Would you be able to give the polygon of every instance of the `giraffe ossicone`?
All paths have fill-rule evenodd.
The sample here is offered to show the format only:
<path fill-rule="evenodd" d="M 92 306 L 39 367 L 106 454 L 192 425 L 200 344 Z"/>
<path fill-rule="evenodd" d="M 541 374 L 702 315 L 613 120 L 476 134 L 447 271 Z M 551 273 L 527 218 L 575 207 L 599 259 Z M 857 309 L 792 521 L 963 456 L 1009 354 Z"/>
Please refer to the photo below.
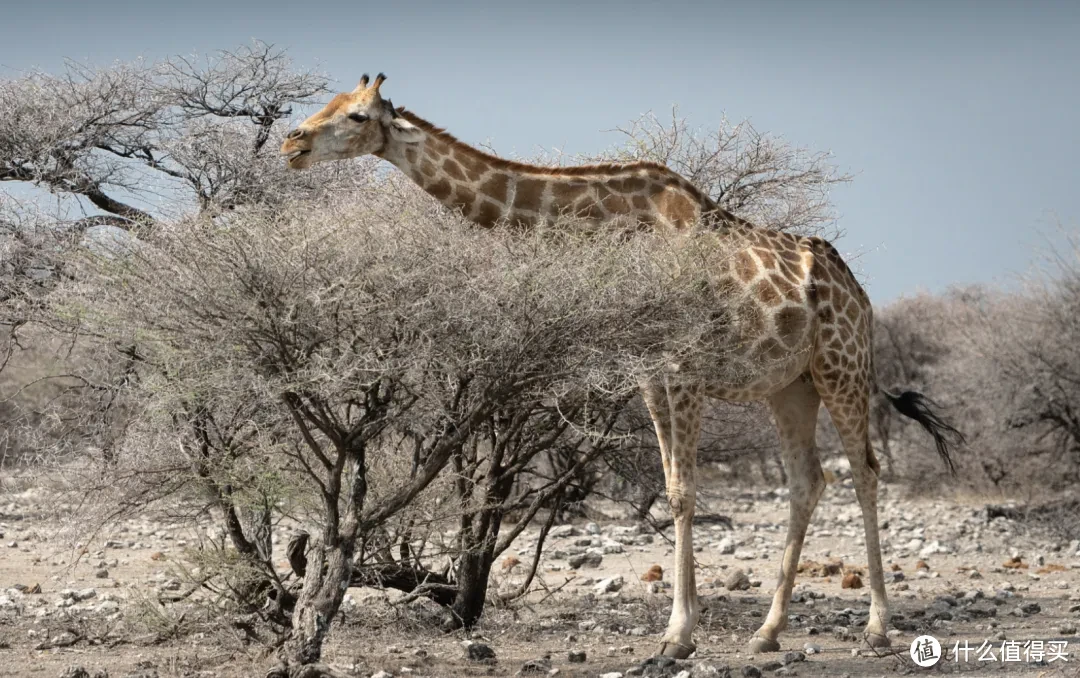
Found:
<path fill-rule="evenodd" d="M 672 613 L 659 652 L 683 659 L 696 649 L 691 636 L 699 618 L 692 539 L 697 484 L 696 457 L 704 398 L 767 402 L 777 427 L 790 489 L 789 527 L 778 582 L 768 616 L 749 643 L 754 652 L 779 650 L 806 529 L 826 484 L 815 442 L 817 415 L 823 402 L 837 430 L 849 462 L 865 530 L 871 602 L 864 638 L 873 646 L 887 646 L 889 617 L 878 530 L 877 507 L 878 464 L 869 439 L 870 398 L 886 397 L 900 413 L 919 422 L 932 436 L 943 459 L 950 464 L 950 446 L 963 442 L 963 436 L 934 413 L 932 403 L 915 391 L 893 396 L 878 386 L 873 366 L 871 301 L 835 248 L 824 240 L 760 228 L 723 210 L 707 195 L 664 165 L 647 162 L 545 168 L 499 158 L 469 146 L 404 108 L 395 108 L 379 91 L 387 77 L 380 73 L 372 83 L 365 74 L 354 91 L 339 95 L 289 133 L 280 149 L 290 168 L 303 169 L 319 162 L 373 155 L 391 162 L 433 197 L 484 228 L 505 222 L 526 227 L 551 222 L 568 213 L 594 226 L 615 225 L 668 230 L 680 234 L 705 226 L 723 235 L 735 254 L 724 259 L 718 279 L 740 290 L 740 342 L 749 356 L 767 367 L 739 385 L 701 383 L 671 375 L 642 386 L 642 394 L 656 428 L 676 538 Z"/>

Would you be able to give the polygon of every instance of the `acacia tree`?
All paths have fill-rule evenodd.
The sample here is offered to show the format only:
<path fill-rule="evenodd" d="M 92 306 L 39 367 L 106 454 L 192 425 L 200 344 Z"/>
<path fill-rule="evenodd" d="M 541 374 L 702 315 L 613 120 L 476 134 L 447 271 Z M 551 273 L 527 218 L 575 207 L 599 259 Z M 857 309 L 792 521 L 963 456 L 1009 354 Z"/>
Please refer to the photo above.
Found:
<path fill-rule="evenodd" d="M 263 153 L 269 141 L 280 133 L 280 122 L 327 91 L 327 79 L 317 72 L 296 70 L 282 50 L 257 42 L 250 46 L 220 52 L 206 59 L 176 57 L 157 63 L 138 61 L 98 69 L 71 62 L 59 76 L 35 71 L 0 83 L 0 181 L 28 182 L 72 199 L 86 211 L 100 212 L 75 222 L 81 229 L 106 224 L 145 234 L 162 217 L 175 216 L 176 208 L 227 208 L 250 202 L 287 198 L 280 189 L 305 185 L 284 178 L 285 172 L 273 153 Z"/>
<path fill-rule="evenodd" d="M 479 481 L 459 491 L 460 552 L 468 576 L 458 581 L 452 608 L 460 624 L 473 624 L 483 608 L 490 563 L 567 483 L 568 473 L 542 484 L 514 484 L 534 456 L 556 445 L 582 446 L 582 431 L 602 437 L 638 384 L 673 359 L 722 379 L 752 366 L 726 359 L 738 318 L 721 310 L 737 306 L 710 282 L 726 253 L 711 239 L 678 245 L 653 238 L 627 243 L 613 236 L 578 236 L 573 228 L 529 235 L 479 232 L 443 211 L 426 220 L 388 191 L 329 204 L 254 210 L 223 220 L 204 217 L 179 221 L 156 235 L 153 245 L 129 244 L 85 256 L 75 277 L 49 299 L 55 326 L 91 339 L 104 355 L 125 349 L 134 374 L 115 387 L 132 412 L 107 475 L 84 478 L 78 483 L 100 502 L 107 518 L 203 496 L 223 512 L 236 548 L 264 567 L 263 578 L 274 591 L 276 621 L 289 627 L 280 655 L 288 669 L 314 664 L 352 574 L 358 547 L 427 489 L 445 465 L 454 464 L 458 479 Z M 290 554 L 304 581 L 301 589 L 288 585 L 238 523 L 243 505 L 282 503 L 313 526 L 309 548 Z M 368 469 L 401 466 L 405 458 L 410 472 L 383 474 L 390 482 L 371 485 Z M 501 519 L 514 508 L 524 514 L 508 532 L 500 534 Z M 582 456 L 585 464 L 605 448 L 600 444 Z"/>
<path fill-rule="evenodd" d="M 0 182 L 17 182 L 42 188 L 60 197 L 55 211 L 42 212 L 40 202 L 4 199 L 1 222 L 5 253 L 0 299 L 4 328 L 4 356 L 12 358 L 45 290 L 72 274 L 68 255 L 82 246 L 107 246 L 113 240 L 154 242 L 159 230 L 183 215 L 197 213 L 220 217 L 236 210 L 314 198 L 322 190 L 354 190 L 370 175 L 328 167 L 306 176 L 287 172 L 275 154 L 288 117 L 327 91 L 326 77 L 314 71 L 296 69 L 282 50 L 257 42 L 203 58 L 177 57 L 150 64 L 142 60 L 97 69 L 70 62 L 61 74 L 35 72 L 0 82 Z M 131 364 L 139 354 L 137 341 L 110 355 L 97 355 L 98 365 L 80 365 L 79 379 L 55 373 L 37 381 L 50 386 L 55 397 L 29 402 L 22 384 L 12 384 L 14 395 L 4 394 L 17 447 L 47 429 L 53 432 L 49 449 L 82 447 L 97 450 L 106 462 L 112 460 L 117 433 L 125 424 L 112 386 L 131 378 Z M 220 497 L 215 501 L 234 546 L 257 570 L 268 571 L 271 557 L 266 502 L 260 510 L 240 511 Z M 172 419 L 198 447 L 228 449 L 238 444 L 234 431 L 214 428 L 196 394 Z M 33 342 L 56 348 L 56 339 L 38 334 Z M 209 491 L 228 494 L 229 486 Z"/>

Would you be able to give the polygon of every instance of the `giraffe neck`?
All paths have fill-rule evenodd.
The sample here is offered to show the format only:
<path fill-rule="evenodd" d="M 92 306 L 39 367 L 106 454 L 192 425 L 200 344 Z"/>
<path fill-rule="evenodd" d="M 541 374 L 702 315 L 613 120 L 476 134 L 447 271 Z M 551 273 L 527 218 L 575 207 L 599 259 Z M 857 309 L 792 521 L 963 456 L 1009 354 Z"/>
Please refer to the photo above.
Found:
<path fill-rule="evenodd" d="M 500 219 L 509 219 L 516 196 L 517 177 L 497 169 L 498 159 L 459 143 L 451 143 L 435 131 L 434 126 L 405 111 L 400 113 L 427 133 L 420 143 L 407 144 L 391 141 L 378 155 L 394 165 L 426 192 L 450 209 L 460 211 L 466 218 L 485 226 L 492 226 Z"/>
<path fill-rule="evenodd" d="M 424 190 L 449 208 L 462 211 L 463 216 L 484 227 L 490 227 L 501 221 L 527 226 L 553 222 L 562 215 L 574 216 L 595 224 L 622 223 L 626 225 L 689 230 L 705 216 L 722 216 L 721 222 L 729 226 L 744 222 L 718 208 L 714 202 L 679 175 L 662 165 L 644 162 L 619 165 L 610 164 L 573 167 L 540 167 L 498 158 L 463 143 L 409 111 L 398 109 L 398 113 L 425 132 L 425 138 L 420 143 L 406 144 L 390 141 L 378 155 L 396 166 Z"/>

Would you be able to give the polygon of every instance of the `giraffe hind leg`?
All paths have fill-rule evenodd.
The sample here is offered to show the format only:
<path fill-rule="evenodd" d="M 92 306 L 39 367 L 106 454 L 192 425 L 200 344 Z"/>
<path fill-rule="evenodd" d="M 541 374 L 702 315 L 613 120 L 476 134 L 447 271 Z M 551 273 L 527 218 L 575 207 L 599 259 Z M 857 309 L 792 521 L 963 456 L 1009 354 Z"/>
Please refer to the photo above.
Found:
<path fill-rule="evenodd" d="M 871 607 L 864 638 L 872 647 L 888 647 L 890 643 L 887 636 L 890 614 L 885 588 L 877 514 L 879 467 L 869 439 L 869 401 L 872 386 L 867 373 L 858 378 L 834 383 L 815 375 L 822 399 L 838 432 L 850 465 L 856 495 L 863 517 L 871 598 Z"/>
<path fill-rule="evenodd" d="M 788 532 L 780 566 L 778 581 L 768 616 L 751 640 L 749 649 L 752 653 L 780 651 L 778 635 L 787 625 L 787 615 L 801 552 L 809 523 L 817 503 L 825 489 L 825 481 L 815 442 L 817 418 L 821 400 L 809 376 L 804 375 L 769 399 L 769 405 L 779 434 L 790 494 Z"/>

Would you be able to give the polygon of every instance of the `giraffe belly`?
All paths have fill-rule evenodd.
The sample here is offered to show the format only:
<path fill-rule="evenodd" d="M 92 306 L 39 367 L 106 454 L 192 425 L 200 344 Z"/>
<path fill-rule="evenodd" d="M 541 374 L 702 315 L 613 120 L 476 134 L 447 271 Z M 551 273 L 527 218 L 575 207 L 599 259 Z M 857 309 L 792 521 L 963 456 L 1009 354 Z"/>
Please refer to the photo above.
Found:
<path fill-rule="evenodd" d="M 751 402 L 761 400 L 781 390 L 809 369 L 811 353 L 809 344 L 779 360 L 771 362 L 745 380 L 734 383 L 717 383 L 707 384 L 704 389 L 706 395 L 711 398 L 737 402 Z"/>

